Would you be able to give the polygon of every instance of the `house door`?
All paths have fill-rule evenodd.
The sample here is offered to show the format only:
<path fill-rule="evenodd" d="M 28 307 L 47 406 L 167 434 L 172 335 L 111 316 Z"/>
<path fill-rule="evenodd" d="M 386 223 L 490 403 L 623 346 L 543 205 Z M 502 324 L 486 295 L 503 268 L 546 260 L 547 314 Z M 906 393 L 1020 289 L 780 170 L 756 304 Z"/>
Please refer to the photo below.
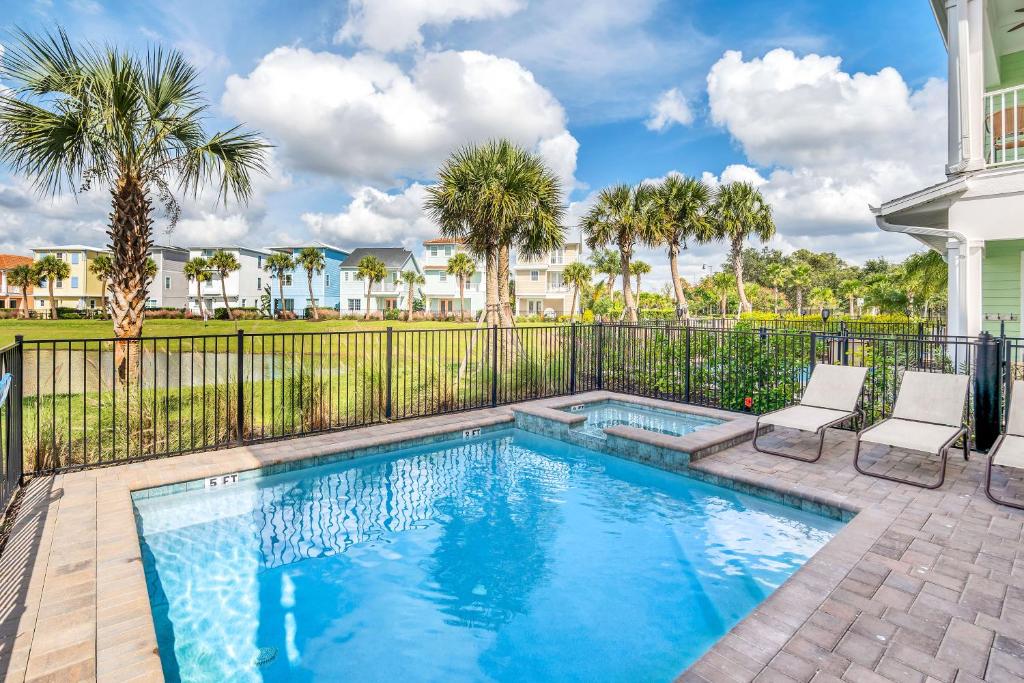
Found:
<path fill-rule="evenodd" d="M 452 299 L 440 299 L 439 302 L 439 312 L 443 315 L 450 315 L 454 313 L 454 303 Z"/>

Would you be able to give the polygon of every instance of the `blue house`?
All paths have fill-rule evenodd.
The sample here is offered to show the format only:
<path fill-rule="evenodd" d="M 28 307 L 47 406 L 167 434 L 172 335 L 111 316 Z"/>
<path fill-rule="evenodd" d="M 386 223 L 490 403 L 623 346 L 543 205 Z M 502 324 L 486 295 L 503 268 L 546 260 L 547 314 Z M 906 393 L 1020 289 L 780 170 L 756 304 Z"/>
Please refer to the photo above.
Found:
<path fill-rule="evenodd" d="M 287 253 L 297 259 L 299 253 L 306 247 L 314 247 L 324 255 L 324 270 L 319 273 L 313 272 L 312 287 L 317 308 L 338 310 L 340 305 L 340 266 L 349 255 L 350 251 L 320 242 L 312 242 L 304 245 L 270 247 L 271 251 Z M 309 299 L 309 289 L 306 270 L 297 264 L 295 269 L 285 277 L 283 292 L 284 300 L 284 309 L 304 316 L 312 304 Z M 278 284 L 276 278 L 271 276 L 268 282 L 271 288 L 272 308 L 276 313 L 281 307 Z"/>

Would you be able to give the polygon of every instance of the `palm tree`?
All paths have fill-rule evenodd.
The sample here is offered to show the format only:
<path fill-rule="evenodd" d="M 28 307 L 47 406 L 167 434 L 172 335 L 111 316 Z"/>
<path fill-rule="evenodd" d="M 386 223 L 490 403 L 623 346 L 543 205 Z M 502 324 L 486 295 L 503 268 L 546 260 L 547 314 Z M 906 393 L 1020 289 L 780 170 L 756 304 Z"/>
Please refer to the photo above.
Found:
<path fill-rule="evenodd" d="M 786 281 L 789 276 L 789 271 L 783 264 L 775 262 L 776 263 L 770 263 L 765 267 L 764 276 L 767 283 L 772 287 L 773 293 L 773 308 L 775 316 L 779 314 L 779 289 Z"/>
<path fill-rule="evenodd" d="M 426 280 L 423 275 L 415 271 L 403 271 L 400 275 L 400 281 L 407 285 L 408 289 L 407 304 L 407 321 L 411 322 L 412 318 L 415 290 L 416 285 L 422 286 L 426 284 Z"/>
<path fill-rule="evenodd" d="M 7 277 L 9 285 L 16 288 L 20 291 L 22 296 L 19 306 L 19 317 L 28 318 L 28 290 L 39 285 L 40 279 L 38 272 L 34 265 L 23 264 L 14 267 L 7 273 Z"/>
<path fill-rule="evenodd" d="M 459 290 L 459 314 L 460 320 L 465 321 L 465 302 L 464 293 L 466 284 L 475 273 L 476 267 L 475 261 L 466 253 L 460 252 L 453 255 L 449 260 L 447 264 L 446 272 L 457 279 Z"/>
<path fill-rule="evenodd" d="M 587 237 L 587 246 L 594 250 L 613 242 L 618 248 L 625 306 L 625 315 L 628 322 L 637 323 L 637 312 L 631 288 L 630 266 L 633 250 L 638 243 L 650 243 L 652 238 L 646 205 L 650 192 L 649 186 L 641 185 L 634 187 L 623 184 L 603 189 L 600 193 L 596 203 L 581 220 L 580 229 Z"/>
<path fill-rule="evenodd" d="M 322 250 L 316 247 L 306 247 L 300 250 L 296 258 L 296 263 L 306 271 L 310 305 L 314 321 L 319 321 L 319 314 L 316 301 L 313 290 L 313 275 L 322 273 L 326 266 L 326 259 Z"/>
<path fill-rule="evenodd" d="M 654 187 L 651 194 L 649 208 L 655 240 L 668 248 L 670 269 L 677 306 L 685 315 L 688 307 L 679 272 L 678 257 L 681 250 L 686 249 L 688 238 L 700 243 L 708 242 L 715 236 L 708 214 L 713 195 L 710 187 L 703 180 L 671 174 Z"/>
<path fill-rule="evenodd" d="M 723 186 L 719 189 L 711 213 L 716 235 L 730 243 L 730 256 L 736 281 L 741 312 L 750 312 L 752 308 L 746 296 L 743 280 L 743 268 L 742 253 L 744 242 L 750 237 L 755 236 L 765 242 L 774 235 L 776 230 L 772 216 L 772 210 L 761 194 L 752 184 L 744 182 L 734 182 Z"/>
<path fill-rule="evenodd" d="M 266 143 L 255 134 L 236 127 L 208 136 L 202 122 L 208 106 L 200 91 L 200 73 L 178 52 L 153 47 L 143 57 L 117 48 L 76 47 L 61 28 L 56 33 L 37 37 L 21 31 L 8 43 L 0 76 L 11 89 L 0 91 L 0 162 L 33 180 L 39 191 L 54 195 L 99 183 L 111 188 L 112 204 L 108 233 L 113 254 L 110 305 L 115 336 L 128 339 L 141 335 L 146 299 L 145 260 L 152 245 L 152 205 L 154 196 L 169 210 L 172 226 L 180 212 L 174 191 L 197 198 L 209 183 L 217 182 L 217 198 L 226 203 L 229 195 L 244 203 L 252 193 L 251 174 L 265 172 Z M 126 345 L 117 344 L 118 367 L 123 376 Z"/>
<path fill-rule="evenodd" d="M 226 290 L 226 279 L 231 272 L 240 270 L 241 266 L 236 257 L 233 253 L 223 250 L 218 250 L 212 254 L 208 260 L 209 267 L 219 275 L 222 293 L 222 297 L 227 313 L 229 321 L 233 319 L 233 312 L 230 306 Z"/>
<path fill-rule="evenodd" d="M 708 288 L 716 297 L 719 301 L 720 315 L 724 318 L 728 313 L 728 300 L 729 296 L 735 289 L 735 283 L 732 277 L 726 272 L 722 271 L 714 274 L 708 278 L 707 284 Z"/>
<path fill-rule="evenodd" d="M 789 281 L 796 291 L 797 307 L 797 315 L 803 315 L 803 291 L 810 285 L 812 272 L 811 266 L 805 262 L 801 261 L 796 263 L 789 268 Z"/>
<path fill-rule="evenodd" d="M 839 284 L 839 293 L 848 300 L 848 312 L 851 317 L 856 316 L 856 301 L 863 295 L 864 283 L 858 278 L 853 277 L 842 280 Z"/>
<path fill-rule="evenodd" d="M 948 267 L 940 254 L 932 250 L 925 252 L 920 252 L 913 254 L 907 258 L 903 266 L 904 274 L 904 285 L 908 292 L 918 293 L 923 301 L 923 316 L 928 318 L 931 301 L 939 296 L 947 289 Z"/>
<path fill-rule="evenodd" d="M 573 288 L 573 293 L 572 306 L 569 320 L 573 321 L 577 312 L 577 304 L 581 290 L 585 287 L 590 284 L 592 276 L 591 270 L 585 263 L 577 261 L 567 265 L 563 272 L 563 281 Z"/>
<path fill-rule="evenodd" d="M 455 152 L 443 163 L 438 175 L 438 182 L 428 188 L 424 209 L 439 226 L 442 236 L 464 242 L 472 254 L 483 257 L 486 263 L 487 324 L 512 325 L 509 282 L 509 255 L 512 247 L 517 247 L 521 256 L 537 255 L 564 244 L 564 230 L 561 225 L 564 208 L 562 185 L 540 158 L 506 140 L 499 140 L 465 147 Z"/>
<path fill-rule="evenodd" d="M 90 261 L 88 268 L 91 273 L 101 281 L 101 301 L 103 310 L 109 313 L 108 308 L 108 285 L 113 273 L 113 261 L 110 255 L 106 254 L 99 254 Z"/>
<path fill-rule="evenodd" d="M 834 294 L 831 288 L 825 287 L 814 287 L 810 293 L 810 301 L 811 305 L 817 308 L 820 312 L 827 308 L 831 308 L 835 306 L 837 302 Z"/>
<path fill-rule="evenodd" d="M 290 254 L 278 252 L 270 255 L 265 259 L 264 268 L 276 278 L 278 283 L 280 307 L 277 312 L 278 318 L 282 317 L 285 310 L 285 301 L 283 291 L 285 276 L 295 268 L 295 264 Z"/>
<path fill-rule="evenodd" d="M 641 286 L 641 276 L 651 273 L 651 266 L 647 263 L 643 261 L 633 261 L 630 265 L 630 273 L 635 279 L 636 292 L 635 296 L 638 307 L 639 305 L 639 301 Z"/>
<path fill-rule="evenodd" d="M 67 263 L 53 254 L 48 254 L 35 263 L 35 268 L 40 280 L 45 280 L 47 284 L 49 302 L 50 306 L 50 314 L 53 320 L 57 320 L 57 307 L 54 292 L 54 281 L 68 278 L 70 274 L 70 268 Z"/>
<path fill-rule="evenodd" d="M 210 267 L 208 261 L 201 257 L 195 257 L 188 260 L 182 268 L 187 280 L 196 282 L 196 296 L 200 313 L 205 321 L 206 313 L 201 288 L 202 283 L 210 280 Z"/>
<path fill-rule="evenodd" d="M 613 250 L 605 248 L 594 250 L 591 255 L 592 271 L 606 277 L 605 286 L 606 293 L 609 297 L 613 293 L 615 282 L 621 272 L 620 268 L 619 255 Z"/>
<path fill-rule="evenodd" d="M 370 309 L 371 293 L 373 284 L 381 282 L 387 277 L 387 269 L 385 263 L 377 257 L 372 255 L 362 257 L 357 265 L 357 278 L 367 280 L 366 293 L 367 305 L 364 319 L 368 319 L 370 314 Z"/>

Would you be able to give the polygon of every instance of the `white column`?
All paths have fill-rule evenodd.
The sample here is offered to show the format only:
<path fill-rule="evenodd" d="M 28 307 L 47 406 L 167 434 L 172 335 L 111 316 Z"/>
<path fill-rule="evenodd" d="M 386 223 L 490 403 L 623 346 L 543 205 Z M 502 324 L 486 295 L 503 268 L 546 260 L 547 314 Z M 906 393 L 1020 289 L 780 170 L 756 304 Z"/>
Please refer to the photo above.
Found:
<path fill-rule="evenodd" d="M 947 0 L 948 29 L 948 164 L 947 171 L 952 173 L 984 168 L 984 122 L 983 107 L 984 85 L 984 0 Z"/>
<path fill-rule="evenodd" d="M 982 265 L 984 254 L 984 241 L 970 240 L 966 248 L 966 257 L 962 259 L 964 268 L 961 283 L 961 296 L 962 316 L 965 334 L 972 337 L 980 334 L 982 327 Z"/>
<path fill-rule="evenodd" d="M 965 326 L 961 314 L 962 308 L 960 299 L 961 283 L 960 243 L 955 240 L 948 240 L 947 247 L 948 287 L 947 308 L 947 335 L 961 335 L 965 333 Z"/>

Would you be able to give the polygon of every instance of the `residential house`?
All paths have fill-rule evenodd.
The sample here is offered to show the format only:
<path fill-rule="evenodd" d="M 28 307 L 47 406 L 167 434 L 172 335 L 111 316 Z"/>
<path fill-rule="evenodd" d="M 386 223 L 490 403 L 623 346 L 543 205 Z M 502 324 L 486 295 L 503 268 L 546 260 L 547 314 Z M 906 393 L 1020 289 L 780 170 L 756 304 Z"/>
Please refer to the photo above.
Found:
<path fill-rule="evenodd" d="M 422 274 L 422 269 L 412 252 L 403 248 L 355 248 L 340 266 L 340 309 L 342 313 L 364 313 L 368 311 L 382 311 L 390 309 L 403 309 L 407 307 L 408 286 L 399 280 L 401 272 L 409 270 Z M 383 282 L 373 284 L 369 297 L 367 297 L 366 282 L 358 277 L 358 262 L 366 256 L 374 256 L 383 261 L 387 269 L 387 276 Z M 420 288 L 416 299 L 423 296 L 422 288 Z"/>
<path fill-rule="evenodd" d="M 1019 10 L 1023 3 L 1004 0 L 930 0 L 948 55 L 948 116 L 946 181 L 886 202 L 874 210 L 880 229 L 908 234 L 945 257 L 948 264 L 948 333 L 973 336 L 984 330 L 997 333 L 1003 323 L 1008 335 L 1021 335 L 1024 246 L 1024 102 L 1024 30 L 1011 30 L 1024 19 Z"/>
<path fill-rule="evenodd" d="M 210 247 L 190 247 L 189 258 L 203 257 L 208 259 L 217 251 L 222 250 L 234 254 L 240 265 L 240 269 L 228 274 L 224 281 L 228 301 L 233 308 L 258 308 L 264 286 L 270 282 L 270 274 L 263 269 L 268 252 L 261 250 L 238 246 L 212 246 Z M 211 271 L 211 279 L 203 283 L 200 291 L 206 311 L 211 312 L 224 306 L 220 274 Z M 196 296 L 194 281 L 188 286 L 188 306 L 191 311 L 199 313 L 199 301 Z"/>
<path fill-rule="evenodd" d="M 188 305 L 189 283 L 184 273 L 184 266 L 189 258 L 189 250 L 181 247 L 154 245 L 150 250 L 149 255 L 157 265 L 157 272 L 153 280 L 149 283 L 146 308 L 168 308 L 183 309 Z"/>
<path fill-rule="evenodd" d="M 320 242 L 312 242 L 304 245 L 271 247 L 270 250 L 289 254 L 295 256 L 306 247 L 314 247 L 324 255 L 325 266 L 322 272 L 313 274 L 312 287 L 316 306 L 322 308 L 340 310 L 340 267 L 349 255 L 350 251 Z M 305 315 L 307 310 L 314 305 L 309 299 L 309 284 L 306 271 L 299 265 L 285 278 L 284 289 L 284 309 Z M 282 307 L 276 279 L 271 275 L 273 311 L 276 313 Z"/>
<path fill-rule="evenodd" d="M 514 274 L 516 313 L 520 315 L 569 315 L 572 304 L 573 289 L 564 283 L 563 274 L 566 265 L 581 260 L 581 243 L 571 241 L 560 248 L 543 253 L 538 257 L 518 257 L 514 266 Z"/>
<path fill-rule="evenodd" d="M 0 309 L 18 309 L 22 306 L 23 300 L 27 298 L 25 310 L 29 310 L 34 306 L 33 291 L 31 287 L 24 292 L 18 287 L 10 285 L 7 276 L 8 272 L 16 266 L 25 265 L 30 265 L 34 262 L 32 258 L 18 255 L 0 254 Z"/>
<path fill-rule="evenodd" d="M 457 253 L 469 253 L 467 248 L 456 240 L 439 238 L 425 241 L 423 247 L 422 266 L 427 282 L 424 287 L 425 307 L 428 312 L 443 315 L 458 315 L 464 310 L 468 316 L 476 317 L 486 306 L 486 269 L 485 260 L 473 257 L 476 264 L 476 272 L 466 283 L 463 292 L 464 297 L 460 306 L 459 296 L 460 292 L 458 278 L 447 273 L 448 262 Z"/>
<path fill-rule="evenodd" d="M 69 308 L 81 311 L 94 311 L 103 309 L 103 282 L 93 274 L 89 266 L 96 257 L 102 254 L 110 254 L 105 250 L 83 245 L 67 245 L 61 246 L 42 247 L 33 249 L 35 261 L 51 254 L 68 263 L 70 272 L 68 279 L 59 279 L 54 282 L 54 296 L 57 308 Z M 39 288 L 35 301 L 35 307 L 38 312 L 53 314 L 49 310 L 48 283 L 44 280 Z"/>

